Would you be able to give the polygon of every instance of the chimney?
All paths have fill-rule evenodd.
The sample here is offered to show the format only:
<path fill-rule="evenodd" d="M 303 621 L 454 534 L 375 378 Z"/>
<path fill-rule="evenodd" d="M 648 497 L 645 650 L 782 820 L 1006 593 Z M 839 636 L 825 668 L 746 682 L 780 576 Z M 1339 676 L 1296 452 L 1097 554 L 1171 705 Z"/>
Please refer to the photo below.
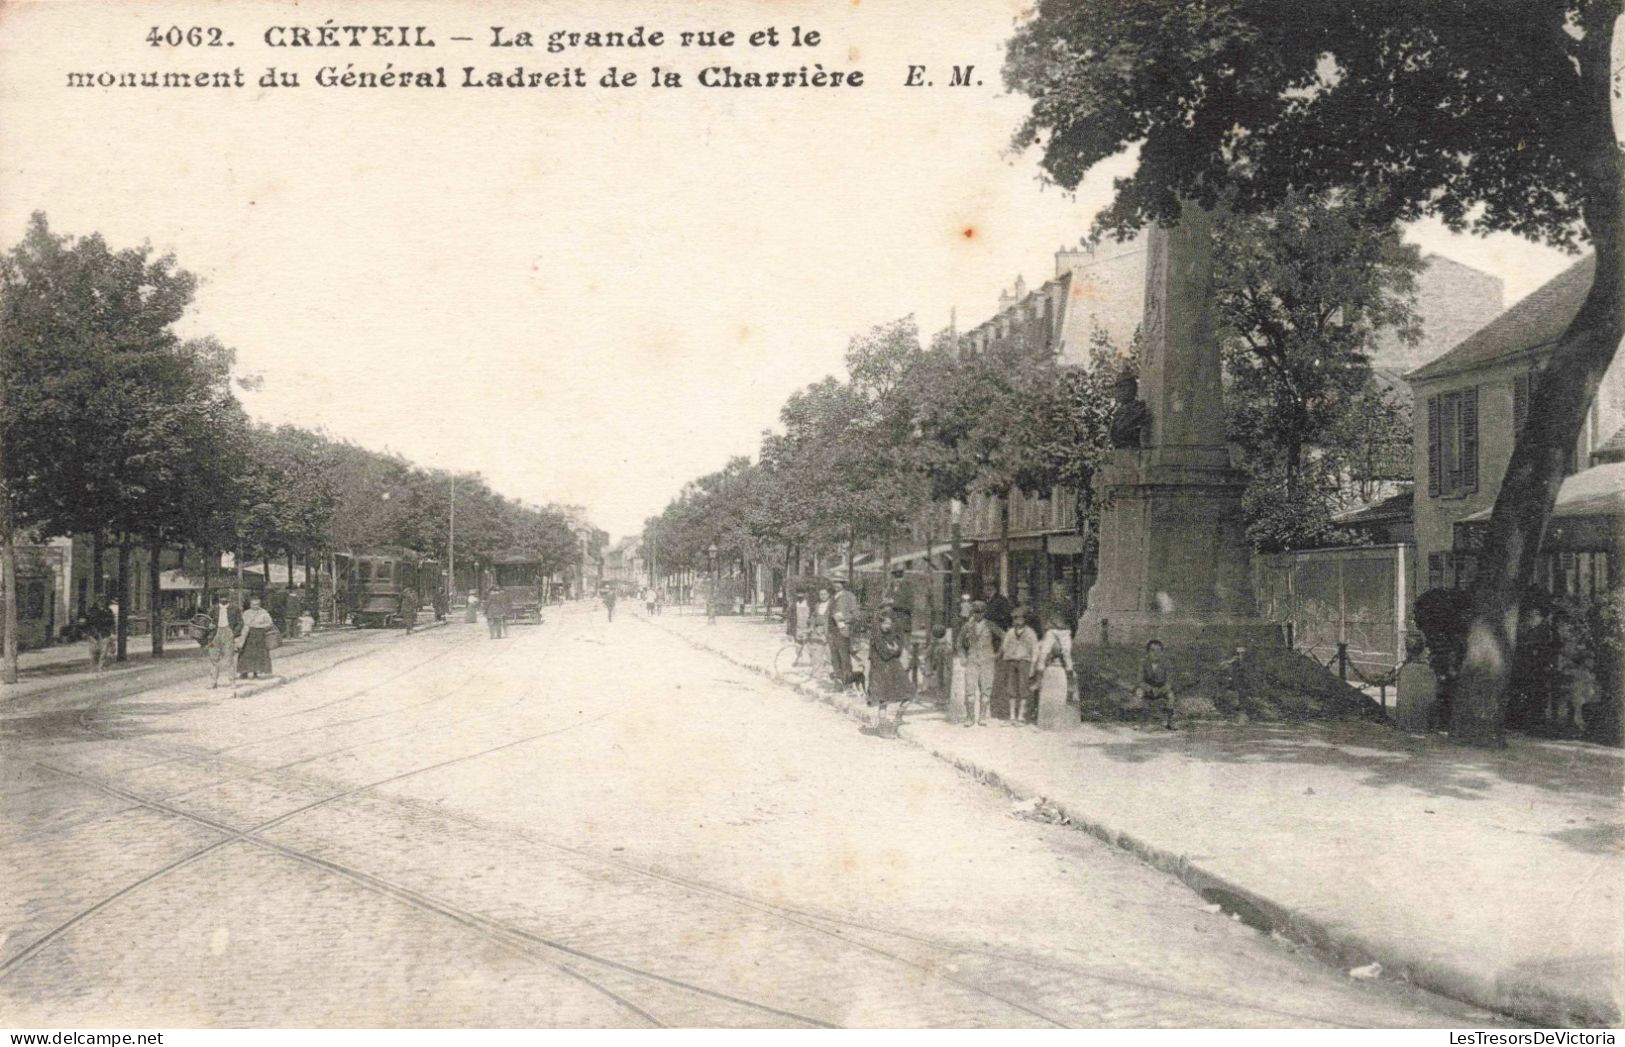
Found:
<path fill-rule="evenodd" d="M 1078 246 L 1070 248 L 1063 246 L 1057 249 L 1055 253 L 1055 275 L 1059 277 L 1090 263 L 1094 260 L 1094 247 L 1086 242 L 1081 242 Z"/>

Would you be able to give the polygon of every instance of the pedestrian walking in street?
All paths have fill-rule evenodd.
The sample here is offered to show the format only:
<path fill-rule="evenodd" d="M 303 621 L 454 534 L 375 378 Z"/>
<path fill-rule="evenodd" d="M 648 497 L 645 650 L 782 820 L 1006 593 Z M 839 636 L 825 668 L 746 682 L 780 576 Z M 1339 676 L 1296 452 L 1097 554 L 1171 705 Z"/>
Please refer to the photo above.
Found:
<path fill-rule="evenodd" d="M 1160 717 L 1166 730 L 1174 730 L 1175 708 L 1175 697 L 1165 656 L 1163 644 L 1157 639 L 1147 641 L 1142 667 L 1142 681 L 1136 692 L 1136 696 L 1146 703 L 1154 719 Z"/>
<path fill-rule="evenodd" d="M 250 597 L 250 606 L 242 615 L 242 629 L 237 641 L 238 652 L 237 663 L 238 677 L 246 676 L 258 679 L 262 673 L 269 677 L 273 672 L 270 652 L 275 623 L 270 613 L 261 606 L 261 597 Z"/>
<path fill-rule="evenodd" d="M 647 614 L 652 617 L 655 612 L 655 593 L 653 588 L 649 586 L 645 586 L 642 591 L 642 597 L 645 604 Z"/>
<path fill-rule="evenodd" d="M 465 606 L 465 623 L 472 624 L 476 622 L 479 611 L 480 601 L 475 590 L 469 590 Z"/>
<path fill-rule="evenodd" d="M 829 617 L 828 636 L 833 676 L 837 689 L 844 689 L 852 677 L 853 666 L 852 657 L 853 632 L 858 618 L 858 607 L 856 598 L 843 580 L 836 580 L 834 595 L 829 605 Z"/>
<path fill-rule="evenodd" d="M 868 703 L 876 709 L 874 727 L 876 731 L 894 731 L 902 722 L 904 708 L 915 692 L 902 659 L 905 643 L 903 636 L 897 631 L 895 619 L 891 614 L 882 612 L 870 637 L 870 658 L 867 671 Z M 895 718 L 887 728 L 887 706 L 898 702 Z"/>
<path fill-rule="evenodd" d="M 301 632 L 300 620 L 303 614 L 303 601 L 302 594 L 297 590 L 289 590 L 284 607 L 284 618 L 283 629 L 285 637 L 289 639 L 297 638 Z"/>
<path fill-rule="evenodd" d="M 91 667 L 95 675 L 102 675 L 111 654 L 112 643 L 116 627 L 115 617 L 110 610 L 95 601 L 84 611 L 82 628 L 86 638 Z"/>
<path fill-rule="evenodd" d="M 506 602 L 506 593 L 498 586 L 494 586 L 487 592 L 484 604 L 484 610 L 490 638 L 495 639 L 502 638 L 505 634 Z"/>
<path fill-rule="evenodd" d="M 1033 685 L 1033 661 L 1038 642 L 1038 636 L 1034 626 L 1037 617 L 1019 609 L 1013 625 L 1005 634 L 1001 642 L 998 672 L 1002 678 L 1003 691 L 1007 709 L 1006 725 L 1023 725 L 1026 721 L 1026 714 Z"/>
<path fill-rule="evenodd" d="M 607 588 L 603 591 L 602 598 L 607 614 L 607 619 L 610 623 L 613 621 L 617 599 L 617 590 L 612 586 Z"/>
<path fill-rule="evenodd" d="M 968 717 L 967 694 L 967 674 L 968 657 L 959 647 L 958 640 L 969 623 L 969 615 L 956 620 L 954 642 L 950 644 L 951 650 L 950 674 L 946 718 L 949 723 L 966 723 Z"/>
<path fill-rule="evenodd" d="M 1071 654 L 1072 640 L 1066 619 L 1062 613 L 1052 611 L 1042 637 L 1035 647 L 1032 665 L 1039 678 L 1037 720 L 1038 728 L 1045 730 L 1056 730 L 1076 720 L 1068 715 L 1069 681 L 1075 669 Z"/>
<path fill-rule="evenodd" d="M 210 616 L 210 632 L 204 642 L 212 670 L 211 690 L 218 688 L 223 673 L 228 682 L 234 684 L 237 677 L 236 641 L 242 630 L 243 616 L 237 607 L 229 602 L 225 594 L 216 594 Z"/>
<path fill-rule="evenodd" d="M 971 605 L 971 618 L 961 631 L 958 645 L 965 659 L 965 697 L 966 713 L 965 726 L 985 726 L 990 716 L 990 706 L 995 676 L 998 645 L 1003 636 L 1003 630 L 985 619 L 986 605 L 980 600 Z"/>
<path fill-rule="evenodd" d="M 667 590 L 663 587 L 658 587 L 655 592 L 655 599 L 654 612 L 656 616 L 662 615 L 664 607 L 668 601 L 668 597 Z"/>
<path fill-rule="evenodd" d="M 419 611 L 419 601 L 416 592 L 410 588 L 404 588 L 401 595 L 401 618 L 405 628 L 406 635 L 410 635 L 415 627 Z"/>

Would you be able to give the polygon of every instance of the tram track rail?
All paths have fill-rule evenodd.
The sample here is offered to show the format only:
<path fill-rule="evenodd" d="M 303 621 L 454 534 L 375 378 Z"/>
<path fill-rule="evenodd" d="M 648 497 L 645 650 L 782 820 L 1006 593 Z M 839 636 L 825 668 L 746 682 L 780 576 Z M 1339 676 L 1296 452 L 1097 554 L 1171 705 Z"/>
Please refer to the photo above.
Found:
<path fill-rule="evenodd" d="M 0 981 L 69 932 L 125 898 L 239 841 L 340 877 L 425 912 L 456 922 L 495 944 L 557 970 L 603 994 L 642 1023 L 663 1025 L 653 1012 L 600 983 L 579 966 L 595 966 L 796 1024 L 828 1026 L 823 1020 L 623 962 L 512 923 L 489 918 L 449 900 L 364 870 L 259 835 L 302 815 L 407 779 L 584 727 L 610 716 L 609 712 L 567 725 L 539 732 L 345 789 L 241 830 L 216 819 L 171 805 L 168 801 L 200 789 L 248 778 L 269 776 L 318 759 L 419 734 L 443 725 L 430 725 L 334 748 L 281 765 L 153 799 L 79 772 L 37 762 L 42 769 L 122 799 L 131 804 L 115 814 L 143 808 L 205 826 L 223 836 L 141 877 L 76 913 L 0 964 Z M 599 853 L 520 828 L 494 823 L 396 794 L 386 799 L 430 815 L 557 852 L 628 875 L 658 882 L 840 941 L 846 946 L 917 971 L 1046 1024 L 1064 1027 L 1067 1023 L 1039 1008 L 947 974 L 947 957 L 975 956 L 999 964 L 1016 964 L 1148 993 L 1317 1024 L 1338 1025 L 1335 1018 L 1216 996 L 1028 956 L 952 942 L 833 914 L 794 908 L 741 891 Z M 940 958 L 923 960 L 883 945 L 859 939 L 862 934 L 920 948 Z M 455 722 L 494 718 L 525 702 L 523 698 L 502 708 L 483 711 Z M 322 726 L 285 733 L 279 739 L 326 728 Z M 431 700 L 439 701 L 462 689 L 464 683 Z M 359 696 L 361 692 L 317 707 L 324 708 Z"/>
<path fill-rule="evenodd" d="M 406 779 L 586 726 L 610 715 L 606 713 L 570 725 L 536 733 L 347 789 L 241 830 L 222 821 L 146 797 L 85 774 L 38 762 L 43 769 L 75 780 L 140 807 L 198 824 L 221 834 L 222 838 L 182 855 L 70 916 L 0 963 L 1 981 L 68 933 L 128 897 L 234 843 L 244 843 L 330 873 L 424 911 L 452 920 L 490 941 L 542 963 L 590 986 L 647 1024 L 664 1025 L 654 1014 L 568 963 L 545 955 L 545 951 L 557 952 L 578 961 L 811 1027 L 831 1027 L 821 1020 L 644 969 L 568 945 L 522 927 L 476 914 L 454 903 L 382 877 L 260 836 L 266 831 L 310 811 Z"/>

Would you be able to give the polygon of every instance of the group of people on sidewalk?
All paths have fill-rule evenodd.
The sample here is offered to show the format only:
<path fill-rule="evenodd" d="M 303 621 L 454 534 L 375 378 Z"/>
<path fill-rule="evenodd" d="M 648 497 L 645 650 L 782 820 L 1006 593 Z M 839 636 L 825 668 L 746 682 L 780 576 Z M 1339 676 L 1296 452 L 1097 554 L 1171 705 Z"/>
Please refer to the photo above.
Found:
<path fill-rule="evenodd" d="M 1076 695 L 1070 617 L 1062 610 L 1043 615 L 1015 605 L 990 585 L 984 600 L 963 599 L 961 620 L 952 650 L 947 649 L 946 629 L 934 629 L 932 647 L 927 656 L 935 690 L 946 698 L 949 719 L 969 727 L 991 723 L 995 699 L 1006 707 L 1006 725 L 1036 724 L 1047 729 L 1057 727 L 1066 719 L 1066 708 Z"/>
<path fill-rule="evenodd" d="M 894 583 L 870 627 L 867 670 L 854 661 L 854 632 L 859 621 L 859 601 L 843 581 L 837 579 L 818 590 L 816 600 L 802 592 L 790 612 L 795 641 L 810 652 L 811 675 L 839 688 L 862 689 L 875 712 L 877 726 L 886 721 L 889 707 L 897 705 L 891 723 L 900 722 L 906 704 L 919 696 L 945 706 L 949 720 L 970 727 L 993 723 L 996 707 L 1003 706 L 1003 724 L 1054 729 L 1080 720 L 1080 692 L 1074 659 L 1071 611 L 1061 606 L 1042 614 L 1013 603 L 990 584 L 981 601 L 964 594 L 953 635 L 943 626 L 934 626 L 922 652 L 912 649 L 912 607 L 905 589 Z M 1166 728 L 1174 728 L 1176 705 L 1170 670 L 1161 641 L 1148 641 L 1135 694 L 1142 708 Z"/>

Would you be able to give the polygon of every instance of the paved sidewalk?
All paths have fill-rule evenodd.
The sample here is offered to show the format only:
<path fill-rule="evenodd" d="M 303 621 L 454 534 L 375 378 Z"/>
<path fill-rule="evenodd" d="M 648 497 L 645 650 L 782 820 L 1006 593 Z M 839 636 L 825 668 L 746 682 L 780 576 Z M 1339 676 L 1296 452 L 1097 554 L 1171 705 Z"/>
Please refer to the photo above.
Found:
<path fill-rule="evenodd" d="M 1311 943 L 1352 971 L 1380 962 L 1382 975 L 1538 1023 L 1562 1026 L 1618 1025 L 1625 946 L 1625 759 L 1620 752 L 1575 744 L 1516 740 L 1503 752 L 1484 752 L 1357 722 L 1285 727 L 1200 724 L 1176 732 L 1138 731 L 1126 725 L 1085 725 L 1059 734 L 1003 725 L 964 729 L 930 707 L 912 704 L 900 737 L 1027 800 L 1044 798 L 1044 808 L 1172 873 L 1208 898 L 1251 922 Z M 655 624 L 747 668 L 767 674 L 785 639 L 782 627 L 751 618 L 723 618 L 713 627 L 698 618 L 666 615 Z M 799 677 L 784 682 L 859 717 L 864 702 L 815 688 Z"/>
<path fill-rule="evenodd" d="M 152 658 L 150 636 L 128 638 L 126 662 L 110 661 L 101 678 L 91 670 L 85 643 L 77 642 L 24 652 L 19 655 L 20 678 L 18 683 L 0 685 L 0 708 L 15 708 L 25 699 L 42 700 L 65 694 L 86 695 L 105 690 L 128 690 L 131 686 L 156 687 L 209 672 L 206 663 L 206 651 L 191 639 L 167 642 L 162 659 Z M 287 660 L 330 647 L 354 643 L 373 635 L 373 631 L 330 626 L 309 635 L 286 641 L 273 656 L 273 664 L 280 668 Z M 445 624 L 428 620 L 416 625 L 414 632 Z"/>

